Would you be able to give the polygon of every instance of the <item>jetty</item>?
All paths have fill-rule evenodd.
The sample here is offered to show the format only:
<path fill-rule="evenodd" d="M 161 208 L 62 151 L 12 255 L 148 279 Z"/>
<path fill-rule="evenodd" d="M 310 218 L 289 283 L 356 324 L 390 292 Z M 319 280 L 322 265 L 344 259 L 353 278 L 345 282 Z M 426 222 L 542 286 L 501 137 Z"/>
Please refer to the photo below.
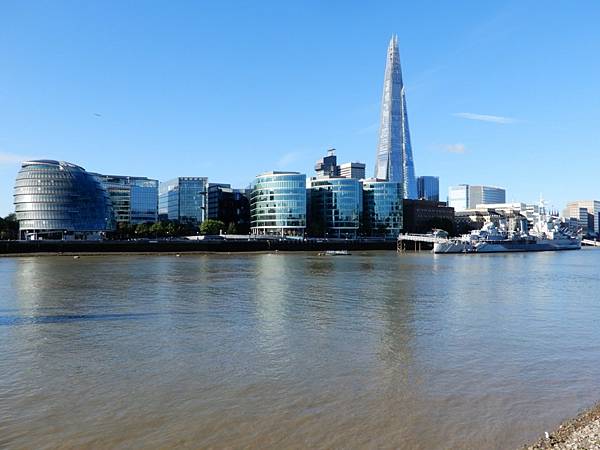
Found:
<path fill-rule="evenodd" d="M 434 244 L 439 243 L 444 243 L 449 241 L 449 238 L 445 237 L 436 236 L 431 234 L 413 234 L 409 233 L 407 234 L 399 234 L 397 241 L 397 250 L 400 252 L 407 251 L 407 243 L 412 243 L 413 249 L 418 251 L 425 250 L 431 250 Z"/>
<path fill-rule="evenodd" d="M 581 244 L 587 246 L 589 246 L 600 247 L 600 241 L 597 241 L 589 239 L 582 239 Z"/>

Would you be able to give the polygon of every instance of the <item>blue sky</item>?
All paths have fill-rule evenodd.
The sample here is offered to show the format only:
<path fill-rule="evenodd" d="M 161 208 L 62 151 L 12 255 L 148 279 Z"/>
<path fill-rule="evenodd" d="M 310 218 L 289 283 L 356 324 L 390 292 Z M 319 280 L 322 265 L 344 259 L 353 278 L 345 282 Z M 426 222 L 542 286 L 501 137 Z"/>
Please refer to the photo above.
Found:
<path fill-rule="evenodd" d="M 541 193 L 557 209 L 573 198 L 600 198 L 596 177 L 600 162 L 600 3 L 591 1 L 421 2 L 304 1 L 220 2 L 3 1 L 0 7 L 0 216 L 12 212 L 12 187 L 21 159 L 48 158 L 70 161 L 96 172 L 146 176 L 163 180 L 178 176 L 208 176 L 210 181 L 246 186 L 258 172 L 276 169 L 297 170 L 308 174 L 327 148 L 336 147 L 339 161 L 366 161 L 369 175 L 373 170 L 386 49 L 391 34 L 398 33 L 417 175 L 440 175 L 443 197 L 449 184 L 467 183 L 505 186 L 508 200 L 535 202 Z"/>

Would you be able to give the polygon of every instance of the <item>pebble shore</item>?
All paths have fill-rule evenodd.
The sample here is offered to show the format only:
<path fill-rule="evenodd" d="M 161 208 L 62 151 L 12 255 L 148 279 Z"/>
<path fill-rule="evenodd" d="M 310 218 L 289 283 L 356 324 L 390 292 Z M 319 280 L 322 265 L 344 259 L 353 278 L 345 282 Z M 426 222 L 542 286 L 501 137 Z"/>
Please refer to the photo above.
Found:
<path fill-rule="evenodd" d="M 582 413 L 575 418 L 565 422 L 559 426 L 559 428 L 538 440 L 535 444 L 524 447 L 524 449 L 531 450 L 547 449 L 592 450 L 600 450 L 600 403 L 592 408 Z"/>

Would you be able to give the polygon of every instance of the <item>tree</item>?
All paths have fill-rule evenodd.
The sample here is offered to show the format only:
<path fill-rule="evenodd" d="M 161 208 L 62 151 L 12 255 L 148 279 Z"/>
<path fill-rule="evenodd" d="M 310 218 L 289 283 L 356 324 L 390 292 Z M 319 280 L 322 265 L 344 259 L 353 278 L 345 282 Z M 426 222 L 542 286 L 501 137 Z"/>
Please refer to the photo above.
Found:
<path fill-rule="evenodd" d="M 161 237 L 164 235 L 166 227 L 163 227 L 163 222 L 154 222 L 150 227 L 150 232 L 153 236 L 157 237 Z"/>
<path fill-rule="evenodd" d="M 233 235 L 238 233 L 238 231 L 235 223 L 234 222 L 230 222 L 227 227 L 227 234 L 230 235 L 230 234 Z"/>
<path fill-rule="evenodd" d="M 147 223 L 141 223 L 136 226 L 136 230 L 135 231 L 136 235 L 143 237 L 147 237 L 150 233 L 150 225 Z"/>
<path fill-rule="evenodd" d="M 204 235 L 218 235 L 225 227 L 225 225 L 221 220 L 207 219 L 200 225 L 200 233 Z"/>
<path fill-rule="evenodd" d="M 16 219 L 16 214 L 8 214 L 4 219 L 0 218 L 0 239 L 4 240 L 13 239 L 17 239 L 19 227 L 18 222 Z"/>

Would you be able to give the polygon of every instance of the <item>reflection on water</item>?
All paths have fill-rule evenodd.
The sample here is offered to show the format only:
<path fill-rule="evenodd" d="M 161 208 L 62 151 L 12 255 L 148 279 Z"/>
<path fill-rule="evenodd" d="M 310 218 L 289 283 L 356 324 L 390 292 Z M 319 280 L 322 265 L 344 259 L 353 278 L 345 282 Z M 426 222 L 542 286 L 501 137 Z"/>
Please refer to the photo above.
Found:
<path fill-rule="evenodd" d="M 0 435 L 0 446 L 23 448 L 193 447 L 280 447 L 508 448 L 522 445 L 594 401 L 600 385 L 600 332 L 597 326 L 600 252 L 589 250 L 579 252 L 466 256 L 373 252 L 333 258 L 304 254 L 278 254 L 144 257 L 140 256 L 11 258 L 0 260 Z"/>

